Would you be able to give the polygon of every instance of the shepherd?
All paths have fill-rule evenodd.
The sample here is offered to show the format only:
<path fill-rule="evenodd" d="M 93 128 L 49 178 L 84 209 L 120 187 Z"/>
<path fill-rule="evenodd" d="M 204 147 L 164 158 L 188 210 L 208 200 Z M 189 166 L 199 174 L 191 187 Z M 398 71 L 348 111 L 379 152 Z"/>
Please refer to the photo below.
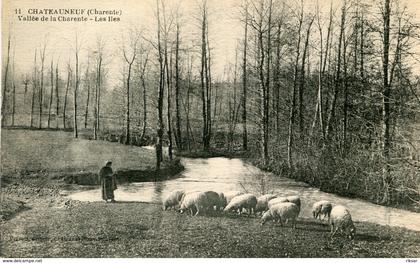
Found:
<path fill-rule="evenodd" d="M 115 202 L 114 197 L 114 190 L 117 189 L 116 178 L 116 177 L 111 167 L 112 163 L 111 161 L 106 161 L 105 166 L 100 169 L 99 174 L 101 184 L 102 188 L 102 199 L 106 201 L 110 200 L 110 202 Z"/>

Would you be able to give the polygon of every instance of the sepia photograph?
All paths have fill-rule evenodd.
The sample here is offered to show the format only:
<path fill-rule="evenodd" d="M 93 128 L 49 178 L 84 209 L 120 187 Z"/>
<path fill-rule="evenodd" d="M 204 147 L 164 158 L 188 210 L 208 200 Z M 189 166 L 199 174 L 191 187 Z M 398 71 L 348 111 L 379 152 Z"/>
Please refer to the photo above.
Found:
<path fill-rule="evenodd" d="M 155 258 L 236 259 L 269 260 L 330 260 L 393 259 L 399 262 L 418 263 L 420 258 L 420 2 L 415 0 L 38 0 L 2 0 L 1 21 L 1 95 L 0 262 L 27 263 L 61 259 L 90 261 Z"/>

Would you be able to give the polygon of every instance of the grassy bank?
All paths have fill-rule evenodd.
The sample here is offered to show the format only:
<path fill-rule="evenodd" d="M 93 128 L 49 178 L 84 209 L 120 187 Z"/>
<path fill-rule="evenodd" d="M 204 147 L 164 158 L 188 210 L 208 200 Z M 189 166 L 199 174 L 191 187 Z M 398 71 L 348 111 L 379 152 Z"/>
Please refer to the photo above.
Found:
<path fill-rule="evenodd" d="M 18 204 L 34 197 L 43 197 L 58 198 L 60 189 L 75 190 L 98 184 L 98 178 L 97 173 L 100 167 L 104 165 L 106 160 L 112 160 L 118 183 L 160 180 L 168 179 L 184 169 L 178 160 L 171 162 L 164 160 L 161 171 L 158 175 L 155 170 L 155 154 L 153 150 L 103 141 L 98 141 L 79 139 L 74 139 L 71 132 L 48 130 L 2 129 L 1 136 L 1 196 L 0 214 L 4 218 L 8 218 L 22 209 Z"/>
<path fill-rule="evenodd" d="M 0 225 L 2 236 L 2 246 L 1 255 L 7 257 L 419 257 L 420 233 L 398 228 L 391 228 L 368 223 L 356 223 L 358 233 L 354 241 L 350 241 L 341 237 L 329 239 L 329 227 L 305 218 L 298 221 L 297 229 L 281 227 L 270 222 L 263 226 L 259 225 L 258 218 L 232 215 L 211 215 L 194 217 L 172 211 L 163 211 L 159 205 L 140 203 L 71 203 L 67 205 L 58 205 L 54 202 L 45 202 L 20 214 L 15 218 Z"/>

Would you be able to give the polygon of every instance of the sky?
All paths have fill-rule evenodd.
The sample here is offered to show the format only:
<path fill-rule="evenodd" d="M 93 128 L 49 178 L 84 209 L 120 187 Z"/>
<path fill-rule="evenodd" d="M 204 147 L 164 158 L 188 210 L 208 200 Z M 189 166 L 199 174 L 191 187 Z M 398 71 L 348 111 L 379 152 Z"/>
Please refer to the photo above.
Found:
<path fill-rule="evenodd" d="M 12 29 L 12 43 L 14 50 L 16 68 L 23 72 L 30 71 L 33 64 L 34 48 L 40 48 L 43 41 L 47 41 L 47 52 L 46 64 L 49 65 L 52 56 L 60 59 L 60 67 L 63 69 L 69 58 L 73 59 L 74 54 L 69 52 L 74 48 L 74 39 L 77 32 L 82 42 L 82 54 L 86 54 L 89 47 L 93 47 L 98 36 L 102 36 L 106 41 L 106 52 L 110 72 L 109 77 L 112 82 L 117 82 L 121 77 L 121 68 L 120 64 L 122 59 L 121 46 L 123 35 L 127 40 L 127 31 L 132 28 L 138 28 L 142 30 L 146 38 L 156 38 L 155 0 L 65 0 L 61 1 L 51 0 L 2 0 L 2 56 L 4 61 L 8 29 Z M 238 10 L 243 0 L 209 0 L 210 44 L 212 48 L 212 59 L 214 64 L 213 73 L 221 76 L 227 61 L 233 62 L 235 57 L 235 50 L 237 50 L 237 40 L 241 37 L 243 29 L 239 18 Z M 65 9 L 70 8 L 79 9 L 116 10 L 121 12 L 120 22 L 97 22 L 89 20 L 85 22 L 36 21 L 36 22 L 20 21 L 15 13 L 18 8 L 24 16 L 35 9 Z M 199 0 L 180 0 L 180 11 L 183 21 L 181 29 L 187 42 L 190 38 L 199 38 L 197 34 L 199 27 L 197 17 Z M 405 0 L 411 12 L 416 14 L 416 21 L 420 21 L 420 0 Z M 308 10 L 313 8 L 314 0 L 306 0 Z M 176 0 L 166 0 L 167 10 Z M 321 5 L 329 7 L 329 1 L 320 1 Z M 341 1 L 334 1 L 333 5 L 341 6 Z M 416 48 L 420 53 L 420 47 Z"/>

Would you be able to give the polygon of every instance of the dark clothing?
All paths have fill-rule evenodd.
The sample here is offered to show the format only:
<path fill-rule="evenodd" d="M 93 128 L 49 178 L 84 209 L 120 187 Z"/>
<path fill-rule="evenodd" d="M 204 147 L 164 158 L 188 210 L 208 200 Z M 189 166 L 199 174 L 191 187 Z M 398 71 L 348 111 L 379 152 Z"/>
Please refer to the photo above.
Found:
<path fill-rule="evenodd" d="M 100 169 L 99 174 L 102 190 L 102 199 L 106 201 L 110 199 L 114 199 L 114 190 L 117 189 L 116 180 L 115 175 L 114 175 L 111 167 L 110 167 L 105 166 Z"/>

